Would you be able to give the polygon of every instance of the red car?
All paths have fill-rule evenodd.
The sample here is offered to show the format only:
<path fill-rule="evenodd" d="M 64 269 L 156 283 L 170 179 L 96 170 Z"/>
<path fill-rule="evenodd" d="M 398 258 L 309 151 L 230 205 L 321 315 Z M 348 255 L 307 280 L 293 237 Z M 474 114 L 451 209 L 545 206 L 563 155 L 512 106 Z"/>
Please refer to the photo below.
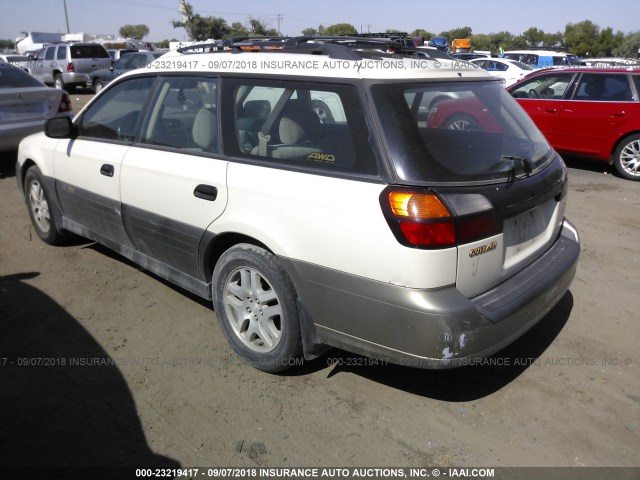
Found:
<path fill-rule="evenodd" d="M 553 147 L 561 153 L 590 157 L 613 163 L 620 174 L 627 179 L 640 180 L 640 69 L 565 68 L 536 72 L 507 89 L 531 117 Z"/>
<path fill-rule="evenodd" d="M 582 67 L 543 70 L 532 74 L 507 89 L 529 115 L 554 149 L 562 153 L 595 158 L 612 163 L 623 177 L 633 180 L 640 180 L 640 69 L 607 69 Z M 427 119 L 428 127 L 499 132 L 502 128 L 492 113 L 488 100 L 471 97 L 442 101 L 432 108 Z"/>

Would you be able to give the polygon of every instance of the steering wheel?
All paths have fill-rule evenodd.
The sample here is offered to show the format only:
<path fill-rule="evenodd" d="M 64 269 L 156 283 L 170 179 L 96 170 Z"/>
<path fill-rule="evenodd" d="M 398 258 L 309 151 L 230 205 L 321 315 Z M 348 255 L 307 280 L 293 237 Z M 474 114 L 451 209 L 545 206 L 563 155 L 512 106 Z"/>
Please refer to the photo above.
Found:
<path fill-rule="evenodd" d="M 529 94 L 529 98 L 540 98 L 540 94 L 534 89 L 530 89 L 528 93 Z"/>

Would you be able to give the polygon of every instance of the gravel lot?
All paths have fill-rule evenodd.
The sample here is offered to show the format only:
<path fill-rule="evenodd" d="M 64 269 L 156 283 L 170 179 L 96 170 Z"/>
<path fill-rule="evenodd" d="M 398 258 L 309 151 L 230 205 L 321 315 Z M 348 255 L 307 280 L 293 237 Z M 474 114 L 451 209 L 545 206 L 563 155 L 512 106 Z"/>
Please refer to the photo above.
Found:
<path fill-rule="evenodd" d="M 36 236 L 15 184 L 14 155 L 0 155 L 0 407 L 3 417 L 0 433 L 0 465 L 280 466 L 640 466 L 640 329 L 638 313 L 640 306 L 640 184 L 620 179 L 602 164 L 571 160 L 568 215 L 580 231 L 583 250 L 576 278 L 569 293 L 533 330 L 493 358 L 493 364 L 448 371 L 427 371 L 393 366 L 369 365 L 365 359 L 336 350 L 281 375 L 264 374 L 241 363 L 225 342 L 210 304 L 168 284 L 100 246 L 81 240 L 63 247 L 48 247 Z M 89 95 L 72 95 L 76 111 Z"/>

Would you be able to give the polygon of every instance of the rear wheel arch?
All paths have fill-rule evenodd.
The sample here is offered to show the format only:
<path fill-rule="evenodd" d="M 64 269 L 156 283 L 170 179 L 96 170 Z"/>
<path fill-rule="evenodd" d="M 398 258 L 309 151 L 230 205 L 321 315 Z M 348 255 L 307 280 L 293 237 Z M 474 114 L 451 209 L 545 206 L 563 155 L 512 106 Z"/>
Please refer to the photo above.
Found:
<path fill-rule="evenodd" d="M 252 237 L 235 232 L 226 232 L 221 234 L 217 235 L 200 249 L 204 252 L 201 256 L 201 269 L 207 281 L 211 281 L 215 267 L 222 254 L 237 244 L 244 243 L 253 245 L 261 248 L 275 255 L 273 251 L 263 243 Z"/>
<path fill-rule="evenodd" d="M 619 139 L 613 147 L 610 159 L 610 164 L 613 164 L 618 174 L 627 179 L 635 181 L 640 181 L 640 132 L 636 131 L 627 134 Z"/>
<path fill-rule="evenodd" d="M 640 130 L 636 130 L 634 131 L 626 132 L 615 141 L 612 146 L 610 152 L 609 161 L 609 165 L 614 165 L 615 159 L 615 154 L 619 146 L 624 142 L 631 136 L 640 134 Z"/>
<path fill-rule="evenodd" d="M 211 290 L 214 309 L 224 336 L 238 355 L 254 367 L 267 372 L 278 372 L 297 364 L 303 353 L 303 344 L 297 291 L 289 273 L 277 256 L 259 241 L 244 235 L 230 233 L 221 235 L 216 241 L 212 241 L 208 254 L 212 267 Z"/>

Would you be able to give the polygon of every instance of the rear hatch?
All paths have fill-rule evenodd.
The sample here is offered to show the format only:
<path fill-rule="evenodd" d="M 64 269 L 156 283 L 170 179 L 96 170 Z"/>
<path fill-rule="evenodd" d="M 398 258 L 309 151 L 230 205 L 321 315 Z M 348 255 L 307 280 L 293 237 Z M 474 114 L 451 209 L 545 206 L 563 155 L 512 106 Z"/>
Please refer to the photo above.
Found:
<path fill-rule="evenodd" d="M 58 113 L 63 93 L 61 91 L 46 87 L 22 70 L 0 62 L 0 124 L 5 125 L 24 123 L 40 120 L 54 116 Z"/>
<path fill-rule="evenodd" d="M 566 176 L 563 161 L 550 147 L 535 125 L 498 82 L 483 80 L 372 85 L 372 90 L 383 132 L 397 178 L 398 188 L 415 195 L 416 213 L 414 218 L 403 218 L 399 229 L 405 237 L 399 241 L 415 248 L 432 249 L 456 247 L 458 252 L 456 288 L 469 299 L 491 289 L 527 266 L 545 252 L 557 239 L 564 219 Z"/>
<path fill-rule="evenodd" d="M 111 67 L 111 58 L 105 48 L 99 44 L 76 44 L 70 46 L 71 57 L 70 62 L 73 66 L 73 71 L 79 73 L 90 73 L 95 70 L 107 68 Z"/>

